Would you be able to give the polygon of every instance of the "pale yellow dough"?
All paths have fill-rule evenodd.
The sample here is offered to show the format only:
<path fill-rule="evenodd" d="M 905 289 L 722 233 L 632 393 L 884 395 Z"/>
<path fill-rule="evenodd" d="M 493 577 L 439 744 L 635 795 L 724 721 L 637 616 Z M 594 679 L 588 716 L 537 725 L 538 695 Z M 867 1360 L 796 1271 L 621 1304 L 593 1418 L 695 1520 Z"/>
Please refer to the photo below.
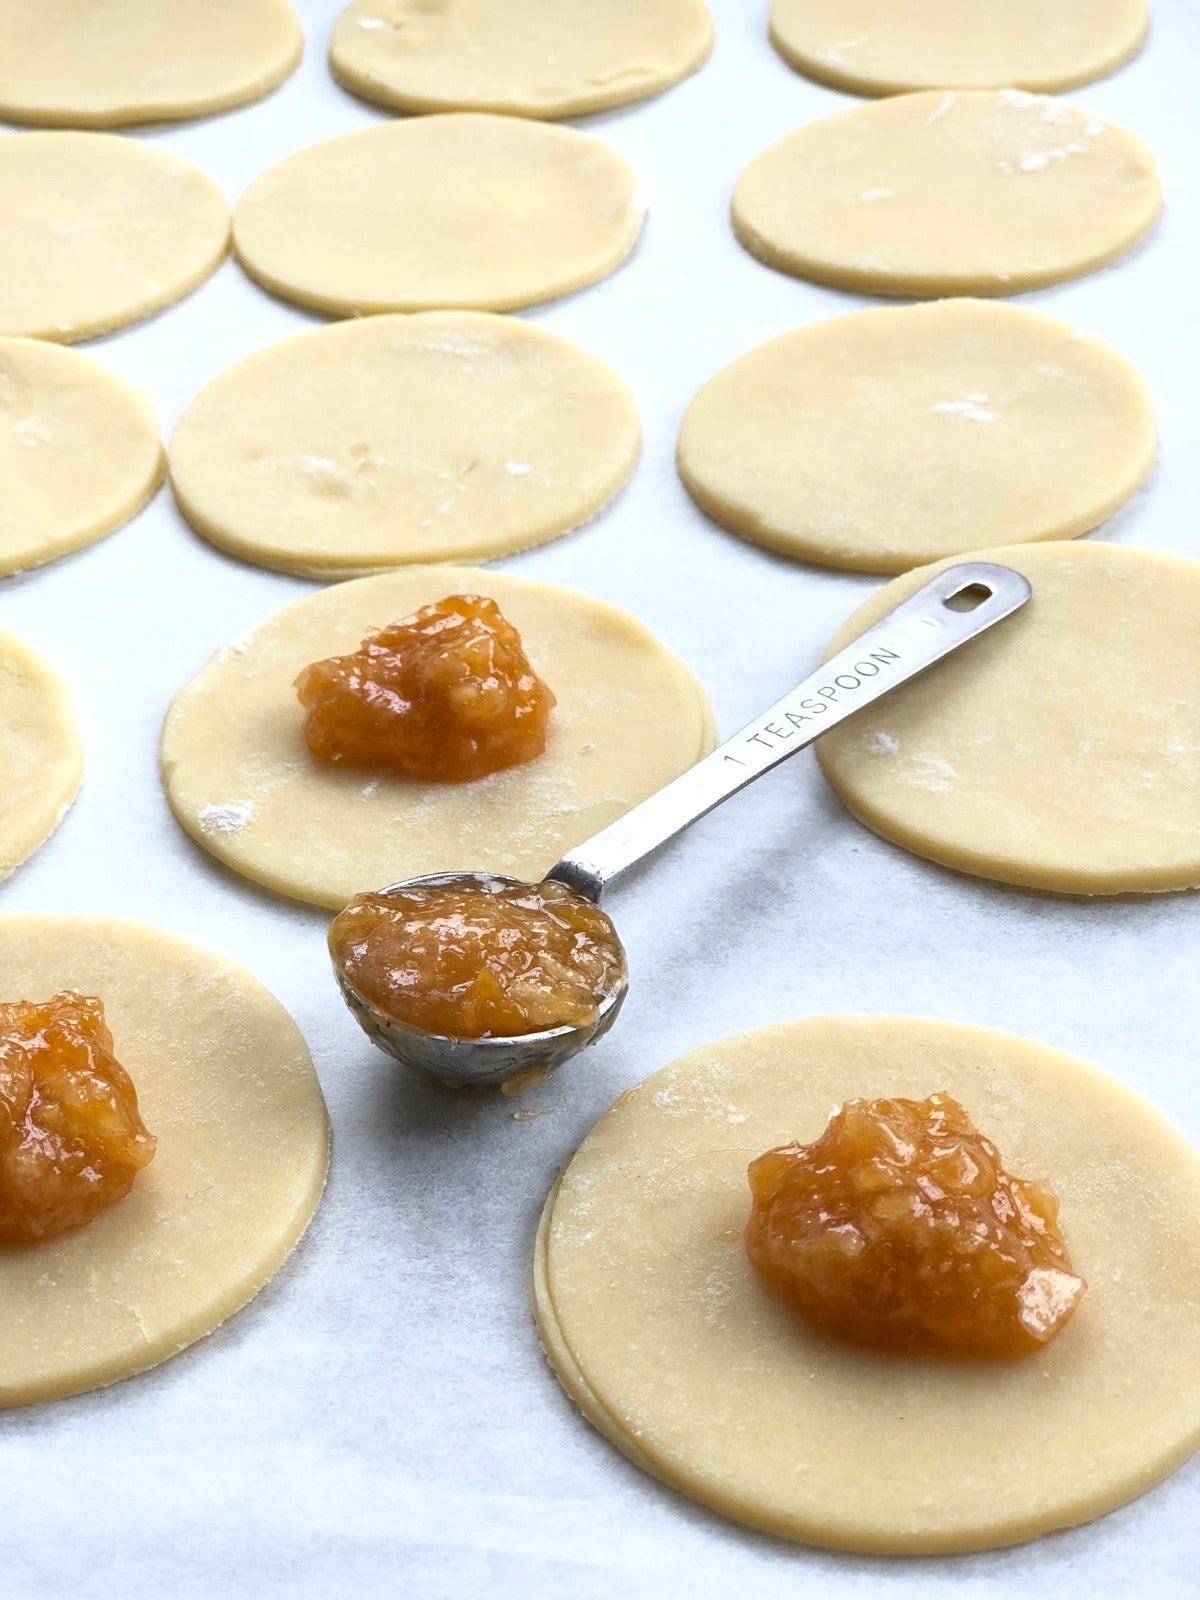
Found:
<path fill-rule="evenodd" d="M 787 61 L 809 77 L 856 94 L 883 95 L 927 88 L 998 88 L 1010 85 L 1050 93 L 1079 86 L 1108 74 L 1129 60 L 1142 46 L 1148 27 L 1146 0 L 1053 0 L 968 0 L 839 0 L 773 0 L 770 25 L 772 42 Z"/>
<path fill-rule="evenodd" d="M 481 313 L 455 312 L 367 318 L 301 333 L 259 351 L 218 375 L 186 408 L 169 443 L 170 474 L 181 510 L 198 532 L 232 554 L 271 568 L 329 579 L 411 563 L 496 557 L 549 541 L 588 520 L 618 491 L 634 468 L 640 446 L 640 423 L 629 387 L 607 363 L 562 337 L 515 319 Z"/>
<path fill-rule="evenodd" d="M 692 1052 L 622 1096 L 585 1139 L 548 1200 L 537 1239 L 533 1303 L 546 1351 L 567 1392 L 595 1425 L 641 1467 L 725 1515 L 807 1543 L 886 1554 L 936 1554 L 1004 1546 L 1086 1521 L 1133 1499 L 1185 1460 L 1200 1440 L 1200 1158 L 1146 1101 L 1090 1065 L 1023 1037 L 959 1023 L 898 1017 L 832 1016 L 770 1027 Z M 1034 1356 L 999 1362 L 892 1357 L 837 1344 L 814 1332 L 758 1279 L 745 1256 L 741 1233 L 750 1211 L 746 1165 L 769 1147 L 818 1136 L 834 1107 L 855 1096 L 923 1096 L 948 1089 L 998 1145 L 1008 1169 L 1052 1184 L 1074 1264 L 1089 1285 L 1077 1314 L 1051 1346 Z"/>
<path fill-rule="evenodd" d="M 229 208 L 214 181 L 185 158 L 136 139 L 112 134 L 72 132 L 27 132 L 0 138 L 0 332 L 67 342 L 93 337 L 144 317 L 177 300 L 211 274 L 227 252 L 230 224 Z"/>
<path fill-rule="evenodd" d="M 904 296 L 1016 293 L 1094 272 L 1124 254 L 1154 223 L 1162 203 L 1154 155 L 1141 137 L 1082 108 L 1007 88 L 995 91 L 929 91 L 860 105 L 804 125 L 780 139 L 748 164 L 735 187 L 732 211 L 735 233 L 749 252 L 781 271 L 843 289 Z"/>
<path fill-rule="evenodd" d="M 303 148 L 270 168 L 253 182 L 235 208 L 235 252 L 248 273 L 276 294 L 332 315 L 459 308 L 501 311 L 528 306 L 578 289 L 610 273 L 634 246 L 643 218 L 636 174 L 613 148 L 586 133 L 498 116 L 462 114 L 380 123 Z"/>
<path fill-rule="evenodd" d="M 23 571 L 95 542 L 128 520 L 152 496 L 162 473 L 162 450 L 153 409 L 140 392 L 90 358 L 43 341 L 0 337 L 0 478 L 6 503 L 0 521 L 0 575 Z"/>
<path fill-rule="evenodd" d="M 220 651 L 175 698 L 164 725 L 160 755 L 169 800 L 180 822 L 199 843 L 233 870 L 279 893 L 338 909 L 356 893 L 436 870 L 480 869 L 536 881 L 564 853 L 691 766 L 714 747 L 714 728 L 706 696 L 691 671 L 628 613 L 575 591 L 469 568 L 416 569 L 333 587 L 289 605 L 243 640 Z M 383 769 L 335 767 L 312 758 L 303 739 L 303 713 L 292 684 L 302 668 L 315 661 L 356 649 L 367 634 L 453 592 L 490 595 L 519 631 L 532 666 L 557 696 L 546 751 L 539 759 L 471 783 L 426 784 L 401 778 Z"/>
<path fill-rule="evenodd" d="M 329 57 L 334 75 L 347 89 L 386 106 L 406 111 L 481 110 L 552 119 L 599 111 L 654 95 L 696 71 L 712 48 L 712 20 L 702 0 L 459 0 L 352 0 L 335 24 Z"/>
<path fill-rule="evenodd" d="M 1132 495 L 1154 465 L 1157 423 L 1151 398 L 1136 368 L 1109 346 L 1037 312 L 991 301 L 951 300 L 924 305 L 858 312 L 797 328 L 753 349 L 710 379 L 690 404 L 679 435 L 677 458 L 682 481 L 703 510 L 734 532 L 785 555 L 835 567 L 887 573 L 997 543 L 1069 538 L 1094 528 Z"/>
<path fill-rule="evenodd" d="M 48 662 L 12 634 L 0 631 L 0 880 L 6 877 L 44 842 L 57 827 L 78 790 L 83 771 L 84 755 L 71 689 Z"/>
<path fill-rule="evenodd" d="M 1025 573 L 1034 596 L 1018 614 L 917 680 L 823 737 L 816 748 L 826 775 L 852 812 L 882 836 L 946 866 L 1016 885 L 1071 894 L 1113 894 L 1189 888 L 1200 882 L 1200 562 L 1134 548 L 1086 543 L 1008 546 L 979 554 Z M 880 589 L 853 614 L 832 641 L 829 654 L 846 644 L 938 571 L 946 563 L 916 570 Z"/>
<path fill-rule="evenodd" d="M 254 977 L 220 953 L 148 924 L 99 916 L 14 916 L 0 918 L 0 999 L 43 999 L 70 987 L 103 1000 L 117 1056 L 134 1081 L 144 1122 L 158 1140 L 154 1161 L 137 1177 L 132 1192 L 80 1231 L 37 1247 L 0 1247 L 0 1406 L 13 1406 L 77 1393 L 126 1378 L 157 1365 L 209 1333 L 260 1290 L 300 1240 L 321 1195 L 328 1163 L 329 1134 L 324 1102 L 306 1045 L 287 1012 Z"/>
<path fill-rule="evenodd" d="M 295 69 L 302 52 L 304 36 L 287 0 L 57 0 L 0 0 L 0 117 L 10 121 L 48 125 L 106 127 L 204 116 L 255 100 L 272 90 Z"/>

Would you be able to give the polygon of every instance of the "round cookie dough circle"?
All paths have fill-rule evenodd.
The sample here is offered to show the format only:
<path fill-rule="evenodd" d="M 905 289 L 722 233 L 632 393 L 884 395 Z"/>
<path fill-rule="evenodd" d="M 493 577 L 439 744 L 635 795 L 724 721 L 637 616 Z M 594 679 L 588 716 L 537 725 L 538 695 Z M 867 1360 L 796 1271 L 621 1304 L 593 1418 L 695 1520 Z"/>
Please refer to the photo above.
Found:
<path fill-rule="evenodd" d="M 239 874 L 289 897 L 339 910 L 355 893 L 431 872 L 474 868 L 537 881 L 562 855 L 687 769 L 715 746 L 714 727 L 706 696 L 689 668 L 628 613 L 576 591 L 469 568 L 421 568 L 332 587 L 287 606 L 240 641 L 219 651 L 175 698 L 164 725 L 160 756 L 169 802 L 183 826 L 203 847 Z M 519 631 L 532 667 L 558 697 L 542 757 L 469 784 L 414 782 L 382 769 L 334 767 L 312 758 L 303 739 L 303 713 L 292 685 L 309 663 L 353 650 L 367 634 L 453 592 L 491 596 Z"/>
<path fill-rule="evenodd" d="M 108 127 L 204 116 L 261 98 L 294 71 L 302 52 L 304 36 L 287 0 L 88 0 L 0 0 L 0 117 L 15 122 L 60 126 Z"/>
<path fill-rule="evenodd" d="M 118 1057 L 134 1082 L 145 1123 L 158 1140 L 154 1161 L 139 1175 L 130 1194 L 73 1234 L 34 1248 L 0 1250 L 0 1407 L 72 1395 L 135 1375 L 166 1360 L 210 1332 L 253 1297 L 283 1264 L 307 1226 L 324 1188 L 330 1138 L 324 1102 L 306 1045 L 288 1013 L 256 979 L 224 955 L 160 928 L 124 919 L 94 916 L 0 916 L 0 999 L 42 999 L 69 987 L 102 999 Z"/>
<path fill-rule="evenodd" d="M 534 1269 L 534 1308 L 547 1353 L 569 1395 L 601 1431 L 640 1466 L 719 1512 L 787 1537 L 836 1548 L 890 1554 L 933 1554 L 999 1547 L 1088 1520 L 1136 1497 L 1181 1463 L 1200 1442 L 1200 1325 L 1189 1313 L 1200 1268 L 1200 1159 L 1155 1109 L 1113 1078 L 1054 1049 L 993 1029 L 919 1018 L 836 1015 L 762 1029 L 693 1051 L 623 1095 L 586 1138 L 546 1203 Z M 751 1208 L 745 1168 L 766 1149 L 819 1135 L 834 1107 L 855 1096 L 923 1096 L 948 1089 L 998 1145 L 1008 1170 L 1049 1181 L 1059 1197 L 1069 1249 L 1089 1288 L 1074 1319 L 1046 1351 L 1007 1363 L 889 1357 L 838 1344 L 809 1329 L 752 1271 L 741 1238 Z"/>
<path fill-rule="evenodd" d="M 1079 277 L 1117 259 L 1148 231 L 1160 212 L 1161 193 L 1153 152 L 1138 135 L 1078 107 L 1015 90 L 923 92 L 860 105 L 799 127 L 748 163 L 735 188 L 732 210 L 734 231 L 745 248 L 769 266 L 805 279 L 850 291 L 905 296 L 1015 293 Z"/>
<path fill-rule="evenodd" d="M 0 630 L 0 880 L 6 877 L 53 833 L 78 791 L 85 762 L 72 690 L 46 660 L 13 635 Z"/>
<path fill-rule="evenodd" d="M 476 109 L 551 120 L 607 109 L 657 94 L 696 71 L 711 51 L 714 27 L 703 0 L 539 0 L 458 0 L 454 6 L 430 5 L 424 0 L 353 0 L 335 24 L 329 56 L 333 74 L 348 90 L 393 109 L 414 112 Z"/>
<path fill-rule="evenodd" d="M 227 252 L 230 224 L 229 208 L 216 184 L 198 167 L 174 153 L 128 137 L 101 133 L 27 132 L 0 139 L 0 332 L 66 342 L 94 337 L 144 317 L 177 300 L 211 274 Z"/>
<path fill-rule="evenodd" d="M 968 9 L 958 0 L 907 0 L 902 8 L 887 0 L 773 0 L 770 27 L 772 42 L 787 62 L 809 77 L 854 94 L 886 95 L 929 88 L 1001 88 L 1009 86 L 1047 93 L 1061 92 L 1103 77 L 1128 61 L 1141 47 L 1149 25 L 1145 0 L 1056 0 L 1050 15 L 1044 0 L 973 0 Z"/>
<path fill-rule="evenodd" d="M 162 475 L 162 452 L 154 410 L 139 391 L 88 357 L 40 340 L 0 337 L 0 477 L 6 501 L 0 525 L 0 576 L 26 570 L 97 541 L 132 517 L 149 500 Z"/>
<path fill-rule="evenodd" d="M 1110 346 L 1037 312 L 992 301 L 953 300 L 902 308 L 873 309 L 811 323 L 761 344 L 719 372 L 698 392 L 684 417 L 676 452 L 680 476 L 697 504 L 725 528 L 781 554 L 839 568 L 893 573 L 946 556 L 1000 543 L 1071 538 L 1097 526 L 1133 494 L 1155 463 L 1156 422 L 1152 398 L 1136 369 Z"/>
<path fill-rule="evenodd" d="M 589 520 L 618 491 L 633 470 L 641 444 L 635 401 L 623 379 L 605 362 L 563 337 L 515 319 L 482 313 L 453 312 L 374 317 L 311 330 L 270 345 L 220 373 L 183 411 L 169 445 L 170 477 L 181 511 L 198 532 L 235 556 L 279 570 L 324 578 L 350 577 L 415 562 L 494 558 L 549 541 Z"/>
<path fill-rule="evenodd" d="M 1183 889 L 1200 885 L 1200 636 L 1200 564 L 1177 556 L 1101 543 L 1006 546 L 979 555 L 1023 572 L 1034 589 L 1029 604 L 991 633 L 819 741 L 818 754 L 827 777 L 850 811 L 883 837 L 947 867 L 1024 887 L 1073 894 L 1114 894 Z M 847 643 L 948 563 L 908 573 L 880 589 L 849 618 L 830 645 L 830 653 Z"/>
<path fill-rule="evenodd" d="M 306 147 L 272 166 L 250 185 L 234 212 L 234 245 L 239 261 L 253 278 L 285 298 L 336 316 L 431 309 L 513 310 L 566 294 L 610 273 L 634 246 L 643 218 L 636 174 L 613 148 L 587 133 L 499 116 L 462 114 L 378 123 Z"/>

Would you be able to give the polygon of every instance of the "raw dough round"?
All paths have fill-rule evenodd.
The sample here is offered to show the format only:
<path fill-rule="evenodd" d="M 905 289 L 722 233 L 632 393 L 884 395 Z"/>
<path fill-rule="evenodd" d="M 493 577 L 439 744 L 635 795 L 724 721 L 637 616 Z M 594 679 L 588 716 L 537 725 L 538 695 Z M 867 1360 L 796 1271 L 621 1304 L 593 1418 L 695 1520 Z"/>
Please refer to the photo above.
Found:
<path fill-rule="evenodd" d="M 482 313 L 453 312 L 371 318 L 307 331 L 262 349 L 220 374 L 186 407 L 169 444 L 170 474 L 180 508 L 197 532 L 238 557 L 279 570 L 323 578 L 349 577 L 414 562 L 497 557 L 549 541 L 588 520 L 616 493 L 634 469 L 640 445 L 640 423 L 629 387 L 607 363 L 558 335 L 514 319 Z"/>
<path fill-rule="evenodd" d="M 296 16 L 285 0 L 109 0 L 0 0 L 0 34 L 5 42 L 0 58 L 0 117 L 17 122 L 50 125 L 105 127 L 203 116 L 259 99 L 283 81 L 300 61 L 304 41 Z"/>
<path fill-rule="evenodd" d="M 217 185 L 194 164 L 169 151 L 129 137 L 100 133 L 28 132 L 0 138 L 0 332 L 68 342 L 89 338 L 138 320 L 181 298 L 215 270 L 227 251 L 230 225 L 229 209 Z"/>
<path fill-rule="evenodd" d="M 856 107 L 796 128 L 749 163 L 736 185 L 732 211 L 735 233 L 749 252 L 781 271 L 846 290 L 906 296 L 1015 293 L 1084 275 L 1122 256 L 1150 227 L 1160 212 L 1161 194 L 1153 152 L 1138 135 L 1080 108 L 1015 90 L 914 93 Z"/>
<path fill-rule="evenodd" d="M 612 271 L 634 246 L 643 218 L 636 174 L 615 150 L 587 133 L 499 116 L 448 115 L 382 123 L 351 131 L 303 149 L 272 166 L 252 183 L 236 207 L 233 238 L 238 258 L 251 276 L 282 297 L 339 317 L 368 312 L 463 308 L 503 311 L 531 305 L 588 285 Z"/>
<path fill-rule="evenodd" d="M 0 918 L 0 999 L 42 999 L 68 987 L 103 999 L 118 1058 L 133 1079 L 144 1121 L 158 1141 L 155 1159 L 138 1177 L 130 1194 L 77 1233 L 37 1247 L 0 1249 L 0 1406 L 12 1406 L 74 1394 L 132 1376 L 162 1362 L 209 1333 L 250 1299 L 281 1266 L 305 1230 L 321 1195 L 328 1165 L 329 1130 L 321 1091 L 306 1045 L 292 1020 L 270 993 L 244 969 L 214 950 L 145 923 L 99 916 L 11 916 Z"/>
<path fill-rule="evenodd" d="M 1134 1498 L 1181 1463 L 1200 1442 L 1200 1320 L 1191 1314 L 1200 1273 L 1200 1158 L 1145 1100 L 1088 1064 L 1013 1034 L 952 1022 L 900 1017 L 839 1016 L 769 1027 L 692 1052 L 622 1096 L 585 1139 L 546 1205 L 537 1242 L 533 1303 L 547 1353 L 569 1395 L 612 1442 L 646 1470 L 727 1516 L 812 1544 L 889 1554 L 931 1554 L 1000 1547 L 1086 1521 Z M 770 1147 L 818 1136 L 834 1107 L 855 1096 L 923 1096 L 942 1089 L 956 1096 L 998 1146 L 1008 1170 L 1052 1183 L 1073 1261 L 1089 1285 L 1077 1315 L 1046 1351 L 1007 1363 L 904 1358 L 866 1352 L 823 1339 L 764 1286 L 747 1261 L 741 1234 L 750 1209 L 746 1164 Z"/>
<path fill-rule="evenodd" d="M 536 881 L 562 855 L 694 764 L 715 745 L 714 727 L 706 696 L 689 668 L 626 612 L 576 591 L 468 568 L 419 568 L 330 588 L 287 606 L 239 643 L 223 648 L 175 698 L 164 725 L 161 754 L 169 801 L 181 823 L 204 848 L 239 873 L 277 892 L 319 905 L 340 909 L 355 893 L 437 870 L 479 869 Z M 531 664 L 558 697 L 544 756 L 470 784 L 422 784 L 379 770 L 331 767 L 310 756 L 302 735 L 303 714 L 292 684 L 302 668 L 314 661 L 355 649 L 367 633 L 453 592 L 492 596 L 520 633 Z"/>
<path fill-rule="evenodd" d="M 1025 573 L 1034 595 L 1022 611 L 952 658 L 821 738 L 817 748 L 826 775 L 852 813 L 886 838 L 948 867 L 1027 887 L 1073 894 L 1115 894 L 1200 886 L 1200 562 L 1135 548 L 1090 543 L 1002 547 L 979 555 Z M 905 574 L 875 593 L 851 616 L 830 645 L 830 654 L 850 641 L 948 563 Z"/>
<path fill-rule="evenodd" d="M 12 634 L 0 631 L 0 880 L 6 877 L 53 833 L 78 791 L 85 762 L 71 689 L 49 663 Z"/>
<path fill-rule="evenodd" d="M 1142 46 L 1148 27 L 1146 0 L 1055 0 L 1051 10 L 1044 0 L 960 0 L 906 0 L 902 8 L 892 0 L 773 0 L 770 25 L 772 42 L 785 60 L 809 77 L 855 94 L 884 95 L 928 88 L 1001 88 L 1009 85 L 1050 94 L 1094 81 L 1127 62 Z"/>
<path fill-rule="evenodd" d="M 161 479 L 162 453 L 156 419 L 148 400 L 137 390 L 90 358 L 42 341 L 0 337 L 0 482 L 4 487 L 5 506 L 0 522 L 0 575 L 23 571 L 93 543 L 125 522 L 148 501 Z"/>
<path fill-rule="evenodd" d="M 954 300 L 903 308 L 874 309 L 820 321 L 771 339 L 724 368 L 699 391 L 683 419 L 677 462 L 685 486 L 704 511 L 733 532 L 780 553 L 834 567 L 893 573 L 952 554 L 1001 543 L 1070 538 L 1094 528 L 1134 493 L 1155 463 L 1156 425 L 1153 402 L 1137 370 L 1111 347 L 1037 312 L 991 301 Z"/>
<path fill-rule="evenodd" d="M 485 110 L 539 118 L 562 118 L 610 108 L 657 94 L 696 71 L 712 50 L 713 30 L 710 13 L 700 0 L 523 0 L 352 0 L 335 24 L 329 57 L 334 75 L 347 89 L 386 106 L 406 111 Z"/>

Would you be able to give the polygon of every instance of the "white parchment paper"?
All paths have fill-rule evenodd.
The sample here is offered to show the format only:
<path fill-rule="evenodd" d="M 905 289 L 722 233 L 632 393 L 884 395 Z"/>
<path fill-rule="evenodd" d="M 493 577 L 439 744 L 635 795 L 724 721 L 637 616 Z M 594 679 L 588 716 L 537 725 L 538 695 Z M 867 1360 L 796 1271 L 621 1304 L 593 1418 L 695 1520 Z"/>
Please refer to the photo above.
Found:
<path fill-rule="evenodd" d="M 156 777 L 155 738 L 168 699 L 217 646 L 312 586 L 227 560 L 188 532 L 165 490 L 131 526 L 89 552 L 0 587 L 0 624 L 24 636 L 68 673 L 80 697 L 90 760 L 82 795 L 57 836 L 0 891 L 0 912 L 104 911 L 149 919 L 221 947 L 258 974 L 292 1011 L 310 1042 L 333 1114 L 335 1153 L 329 1193 L 302 1248 L 261 1298 L 208 1341 L 151 1374 L 108 1391 L 0 1416 L 0 1596 L 13 1600 L 95 1600 L 119 1596 L 469 1599 L 474 1596 L 657 1597 L 686 1588 L 691 1600 L 733 1596 L 1004 1600 L 1052 1594 L 1181 1600 L 1200 1594 L 1200 1459 L 1132 1506 L 1092 1526 L 999 1554 L 933 1562 L 859 1559 L 791 1546 L 723 1521 L 643 1476 L 581 1421 L 543 1363 L 527 1307 L 528 1260 L 536 1215 L 556 1170 L 616 1094 L 683 1051 L 731 1032 L 828 1009 L 924 1013 L 1002 1026 L 1088 1057 L 1134 1084 L 1200 1143 L 1196 895 L 1082 904 L 1002 890 L 921 863 L 859 829 L 824 788 L 810 752 L 789 763 L 678 842 L 610 899 L 633 960 L 634 990 L 616 1033 L 522 1103 L 550 1114 L 514 1121 L 514 1104 L 405 1082 L 358 1034 L 327 974 L 321 913 L 279 902 L 224 873 L 173 824 Z M 737 248 L 726 221 L 729 191 L 746 160 L 787 129 L 852 102 L 793 75 L 766 43 L 766 0 L 715 0 L 716 53 L 700 75 L 655 101 L 588 121 L 641 171 L 651 211 L 637 255 L 607 282 L 529 315 L 607 356 L 633 383 L 645 422 L 645 458 L 629 489 L 590 528 L 504 568 L 576 586 L 631 608 L 700 671 L 727 734 L 797 680 L 872 582 L 775 560 L 704 521 L 679 487 L 671 462 L 678 421 L 695 388 L 728 360 L 776 332 L 868 303 L 771 273 Z M 1200 11 L 1192 0 L 1156 0 L 1152 41 L 1129 69 L 1071 97 L 1140 130 L 1159 152 L 1169 204 L 1156 234 L 1116 268 L 1025 300 L 1112 341 L 1142 367 L 1161 408 L 1162 462 L 1153 480 L 1103 536 L 1200 557 L 1196 290 L 1200 195 Z M 166 430 L 189 398 L 228 363 L 314 320 L 258 291 L 231 260 L 189 300 L 141 326 L 83 347 L 149 391 Z M 300 72 L 265 103 L 203 122 L 136 134 L 195 158 L 235 198 L 263 167 L 300 146 L 378 117 L 332 84 L 323 58 L 337 0 L 298 0 L 309 42 Z"/>

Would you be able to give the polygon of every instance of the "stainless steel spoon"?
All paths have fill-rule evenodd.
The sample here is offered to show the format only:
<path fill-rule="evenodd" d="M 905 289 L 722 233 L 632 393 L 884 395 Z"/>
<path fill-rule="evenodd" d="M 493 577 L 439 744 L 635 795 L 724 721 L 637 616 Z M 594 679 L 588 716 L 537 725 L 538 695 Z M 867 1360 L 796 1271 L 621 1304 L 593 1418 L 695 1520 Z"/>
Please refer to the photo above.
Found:
<path fill-rule="evenodd" d="M 948 567 L 705 759 L 564 857 L 546 875 L 594 903 L 615 878 L 742 788 L 859 710 L 881 698 L 1022 607 L 1031 596 L 1030 583 L 1017 571 L 991 563 L 970 562 Z M 458 1039 L 432 1034 L 392 1019 L 358 993 L 335 961 L 335 973 L 348 1006 L 372 1041 L 399 1061 L 452 1084 L 496 1084 L 526 1069 L 557 1067 L 606 1032 L 615 1021 L 627 991 L 626 979 L 605 999 L 593 1023 L 507 1038 Z M 381 890 L 384 894 L 410 886 L 455 883 L 482 885 L 497 881 L 494 874 L 461 872 L 419 877 Z"/>

